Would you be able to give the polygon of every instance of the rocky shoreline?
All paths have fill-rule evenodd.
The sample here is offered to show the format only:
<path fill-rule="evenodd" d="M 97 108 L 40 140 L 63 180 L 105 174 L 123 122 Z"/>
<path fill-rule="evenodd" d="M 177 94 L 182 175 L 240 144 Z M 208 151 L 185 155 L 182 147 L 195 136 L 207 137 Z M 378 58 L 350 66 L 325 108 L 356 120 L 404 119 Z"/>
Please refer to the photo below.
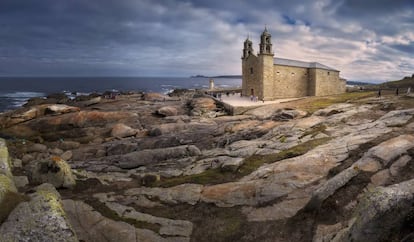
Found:
<path fill-rule="evenodd" d="M 133 241 L 410 241 L 413 237 L 414 211 L 411 205 L 414 201 L 414 98 L 410 96 L 385 96 L 379 99 L 369 92 L 350 93 L 329 97 L 313 97 L 282 104 L 274 104 L 253 108 L 240 115 L 231 116 L 213 99 L 200 92 L 180 90 L 169 95 L 153 93 L 125 93 L 114 96 L 106 95 L 93 95 L 72 100 L 57 95 L 44 99 L 31 99 L 23 108 L 0 114 L 0 218 L 0 241 Z"/>

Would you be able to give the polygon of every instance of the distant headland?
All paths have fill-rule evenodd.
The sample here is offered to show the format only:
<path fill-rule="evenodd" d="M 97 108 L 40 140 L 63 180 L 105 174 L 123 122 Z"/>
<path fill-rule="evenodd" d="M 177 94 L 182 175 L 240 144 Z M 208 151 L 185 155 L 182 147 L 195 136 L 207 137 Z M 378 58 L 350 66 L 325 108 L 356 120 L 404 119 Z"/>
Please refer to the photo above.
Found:
<path fill-rule="evenodd" d="M 190 76 L 190 78 L 240 78 L 241 80 L 242 76 L 240 75 L 225 75 L 211 76 L 197 75 L 193 75 L 195 76 Z"/>

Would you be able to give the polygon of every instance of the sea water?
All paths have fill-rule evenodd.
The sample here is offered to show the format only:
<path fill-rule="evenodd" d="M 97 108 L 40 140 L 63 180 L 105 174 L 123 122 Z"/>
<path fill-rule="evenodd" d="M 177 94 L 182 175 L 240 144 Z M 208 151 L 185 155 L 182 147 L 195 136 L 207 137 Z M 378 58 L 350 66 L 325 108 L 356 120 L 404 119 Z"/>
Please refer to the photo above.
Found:
<path fill-rule="evenodd" d="M 24 77 L 0 77 L 0 112 L 17 108 L 23 105 L 29 98 L 45 96 L 49 94 L 62 92 L 67 93 L 77 93 L 86 94 L 94 92 L 100 93 L 113 90 L 122 91 L 132 91 L 155 92 L 168 93 L 175 89 L 185 88 L 186 89 L 200 89 L 209 87 L 209 78 L 167 77 Z M 233 78 L 213 78 L 215 83 L 215 87 L 221 88 L 230 87 L 241 87 L 241 79 Z"/>

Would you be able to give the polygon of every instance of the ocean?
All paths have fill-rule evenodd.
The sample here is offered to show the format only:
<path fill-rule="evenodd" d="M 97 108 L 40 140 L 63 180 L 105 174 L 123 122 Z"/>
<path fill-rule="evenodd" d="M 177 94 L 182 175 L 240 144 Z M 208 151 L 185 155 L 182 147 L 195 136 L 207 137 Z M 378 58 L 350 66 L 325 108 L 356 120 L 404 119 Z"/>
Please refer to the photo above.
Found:
<path fill-rule="evenodd" d="M 209 78 L 194 78 L 184 77 L 180 78 L 176 77 L 172 78 L 166 77 L 37 77 L 33 78 L 11 77 L 0 77 L 0 112 L 15 109 L 23 105 L 29 98 L 46 96 L 49 94 L 62 92 L 66 93 L 85 94 L 96 92 L 100 93 L 113 90 L 120 91 L 132 91 L 155 92 L 168 93 L 175 89 L 183 88 L 188 89 L 200 89 L 209 87 Z M 216 87 L 241 87 L 241 79 L 225 78 L 213 78 Z"/>

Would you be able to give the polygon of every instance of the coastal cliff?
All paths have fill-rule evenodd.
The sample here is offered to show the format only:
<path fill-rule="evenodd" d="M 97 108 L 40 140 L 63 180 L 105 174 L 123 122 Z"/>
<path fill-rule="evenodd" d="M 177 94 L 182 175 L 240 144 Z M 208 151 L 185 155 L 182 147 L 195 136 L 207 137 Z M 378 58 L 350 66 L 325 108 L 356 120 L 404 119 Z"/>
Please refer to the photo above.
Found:
<path fill-rule="evenodd" d="M 168 96 L 155 93 L 126 93 L 110 98 L 96 95 L 77 101 L 31 100 L 26 107 L 0 114 L 0 171 L 0 241 L 17 241 L 28 239 L 35 241 L 409 241 L 413 238 L 414 212 L 412 205 L 414 201 L 414 97 L 408 95 L 376 97 L 374 92 L 358 92 L 326 97 L 311 97 L 286 103 L 272 104 L 254 107 L 239 115 L 229 116 L 216 100 L 196 91 L 182 91 Z"/>

